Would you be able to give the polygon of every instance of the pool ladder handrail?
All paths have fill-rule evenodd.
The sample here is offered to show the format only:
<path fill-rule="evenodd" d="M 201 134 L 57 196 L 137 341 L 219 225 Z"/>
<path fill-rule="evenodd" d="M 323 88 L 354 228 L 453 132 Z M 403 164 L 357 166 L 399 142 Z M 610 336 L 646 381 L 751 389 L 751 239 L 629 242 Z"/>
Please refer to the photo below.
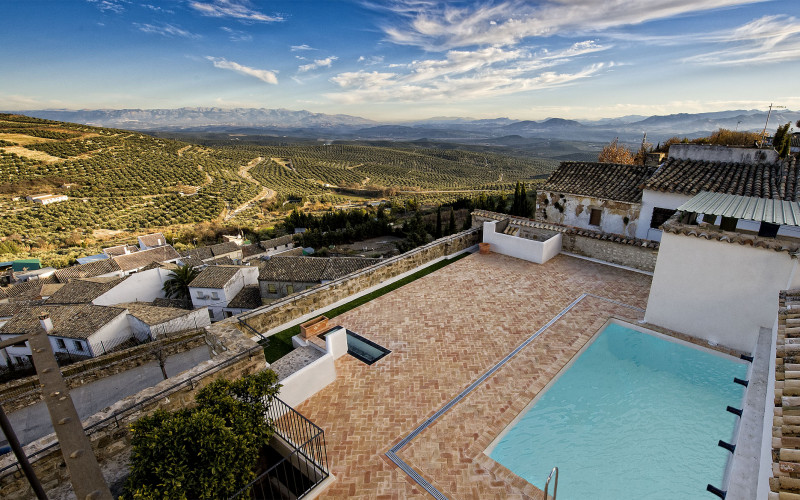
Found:
<path fill-rule="evenodd" d="M 553 473 L 555 473 L 554 490 L 552 500 L 556 500 L 557 493 L 558 477 L 559 472 L 557 467 L 553 467 L 548 476 L 545 484 L 544 493 L 544 500 L 548 500 L 548 491 L 550 482 L 553 477 Z"/>

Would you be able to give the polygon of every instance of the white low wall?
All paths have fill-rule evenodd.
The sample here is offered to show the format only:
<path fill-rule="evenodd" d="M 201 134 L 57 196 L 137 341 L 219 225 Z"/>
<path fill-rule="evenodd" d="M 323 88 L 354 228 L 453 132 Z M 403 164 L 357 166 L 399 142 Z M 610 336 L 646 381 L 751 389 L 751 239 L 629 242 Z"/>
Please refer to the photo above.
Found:
<path fill-rule="evenodd" d="M 295 407 L 311 397 L 326 386 L 334 381 L 336 377 L 336 373 L 333 354 L 329 352 L 312 363 L 304 367 L 281 381 L 282 386 L 280 390 L 279 397 L 287 404 L 292 407 Z"/>
<path fill-rule="evenodd" d="M 788 253 L 691 236 L 664 232 L 662 238 L 645 316 L 647 322 L 744 352 L 753 352 L 761 328 L 772 328 L 777 308 L 779 291 L 797 287 L 800 273 L 796 273 L 797 262 Z"/>
<path fill-rule="evenodd" d="M 496 232 L 495 229 L 498 221 L 486 221 L 483 226 L 483 242 L 491 244 L 491 251 L 532 262 L 539 264 L 543 264 L 560 253 L 562 244 L 562 235 L 559 233 L 543 242 L 508 235 Z"/>

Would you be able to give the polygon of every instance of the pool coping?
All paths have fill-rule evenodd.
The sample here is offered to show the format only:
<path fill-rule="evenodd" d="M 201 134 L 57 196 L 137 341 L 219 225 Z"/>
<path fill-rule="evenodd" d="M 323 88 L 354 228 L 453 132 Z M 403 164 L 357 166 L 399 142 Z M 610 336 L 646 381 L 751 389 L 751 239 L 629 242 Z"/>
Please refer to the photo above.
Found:
<path fill-rule="evenodd" d="M 644 309 L 590 293 L 582 293 L 573 301 L 497 363 L 490 368 L 452 399 L 387 451 L 385 455 L 389 460 L 404 472 L 417 484 L 437 500 L 445 500 L 448 498 L 417 472 L 405 461 L 396 454 L 403 449 L 416 437 L 471 393 L 538 337 L 587 297 L 594 298 L 643 313 Z M 501 467 L 503 466 L 491 460 Z"/>

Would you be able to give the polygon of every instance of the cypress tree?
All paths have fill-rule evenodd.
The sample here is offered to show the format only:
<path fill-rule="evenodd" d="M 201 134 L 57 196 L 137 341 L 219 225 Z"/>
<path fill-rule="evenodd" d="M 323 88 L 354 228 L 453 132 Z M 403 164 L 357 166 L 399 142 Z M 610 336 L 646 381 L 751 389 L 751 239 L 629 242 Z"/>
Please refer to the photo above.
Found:
<path fill-rule="evenodd" d="M 530 214 L 530 209 L 526 191 L 525 184 L 521 182 L 520 195 L 519 210 L 518 215 L 525 217 L 528 217 Z"/>
<path fill-rule="evenodd" d="M 440 205 L 437 210 L 437 214 L 435 232 L 435 238 L 437 239 L 442 237 L 442 228 L 441 209 L 441 205 Z"/>
<path fill-rule="evenodd" d="M 456 231 L 456 223 L 453 209 L 451 206 L 449 223 L 448 230 L 448 234 L 454 234 Z"/>

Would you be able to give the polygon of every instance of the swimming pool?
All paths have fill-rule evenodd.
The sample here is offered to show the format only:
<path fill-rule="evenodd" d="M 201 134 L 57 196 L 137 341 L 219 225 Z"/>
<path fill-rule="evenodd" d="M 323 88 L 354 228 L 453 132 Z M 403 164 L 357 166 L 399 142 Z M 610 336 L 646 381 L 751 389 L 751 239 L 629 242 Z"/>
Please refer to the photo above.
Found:
<path fill-rule="evenodd" d="M 693 347 L 612 323 L 596 336 L 593 342 L 495 441 L 486 451 L 490 457 L 542 490 L 551 467 L 559 467 L 558 497 L 565 500 L 587 498 L 600 500 L 641 499 L 716 498 L 705 490 L 708 483 L 721 487 L 730 452 L 718 446 L 718 440 L 731 441 L 738 417 L 726 411 L 726 406 L 741 407 L 744 387 L 733 382 L 734 377 L 746 379 L 747 365 L 733 358 Z"/>

